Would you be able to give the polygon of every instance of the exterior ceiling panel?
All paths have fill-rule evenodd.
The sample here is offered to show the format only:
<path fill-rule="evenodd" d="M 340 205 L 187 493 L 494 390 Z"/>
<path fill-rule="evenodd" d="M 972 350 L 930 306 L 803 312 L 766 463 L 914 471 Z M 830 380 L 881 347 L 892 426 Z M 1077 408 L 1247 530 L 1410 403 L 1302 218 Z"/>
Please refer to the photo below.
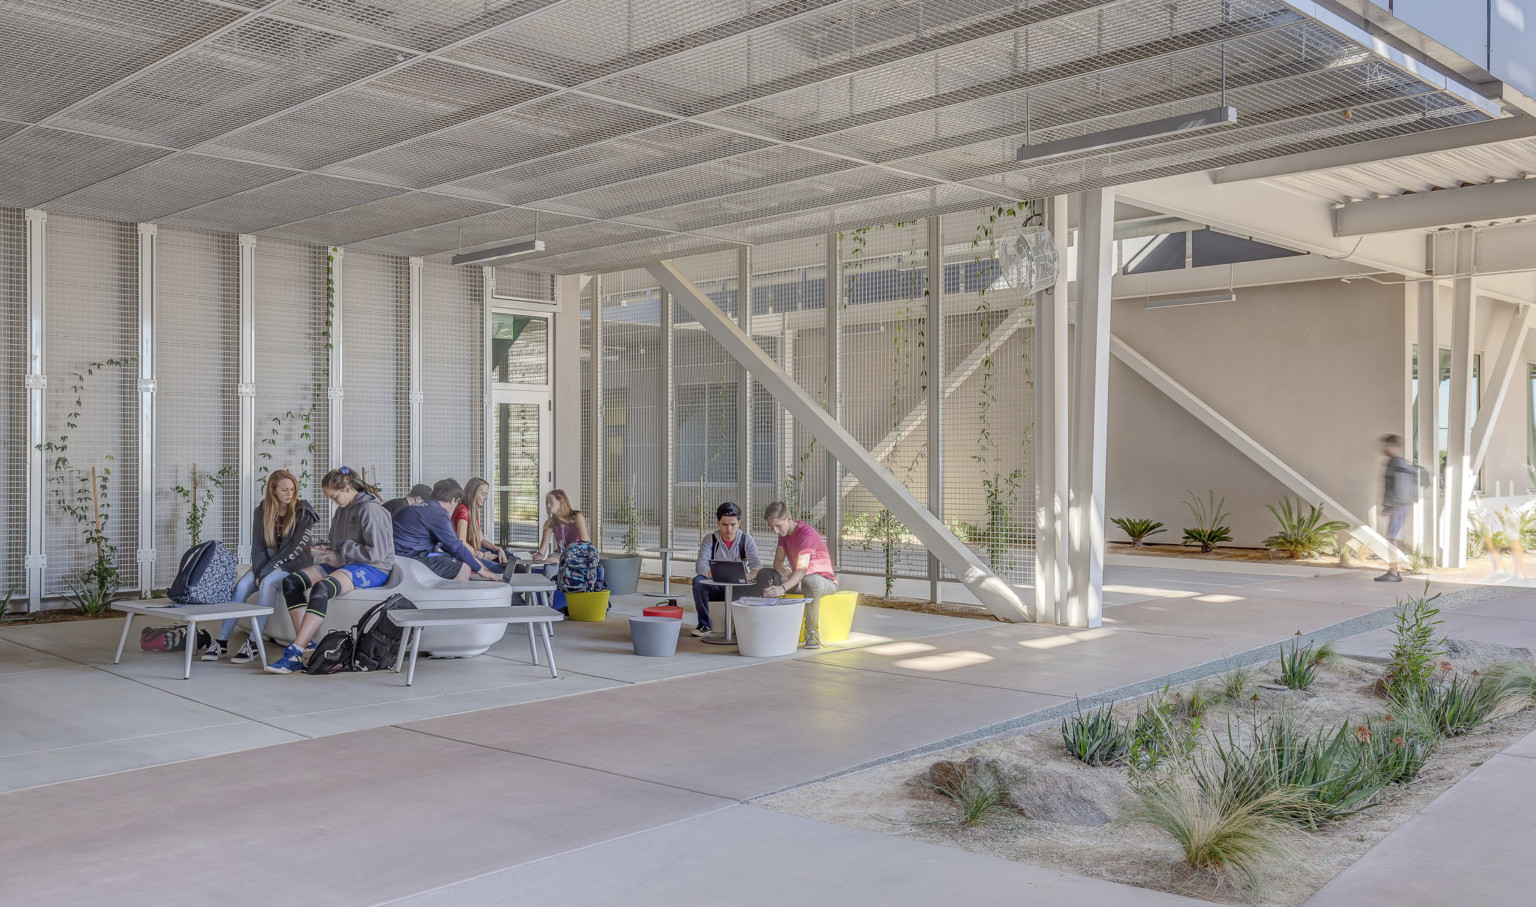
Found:
<path fill-rule="evenodd" d="M 546 94 L 546 89 L 426 58 L 386 77 L 346 90 L 282 116 L 213 141 L 202 149 L 219 154 L 288 167 L 317 168 L 428 132 Z"/>
<path fill-rule="evenodd" d="M 359 247 L 386 253 L 425 257 L 493 246 L 534 236 L 536 226 L 542 238 L 561 228 L 584 225 L 586 221 L 554 214 L 544 214 L 522 209 L 498 209 L 487 213 L 381 236 L 358 243 Z"/>
<path fill-rule="evenodd" d="M 22 207 L 35 206 L 112 177 L 125 171 L 165 156 L 166 150 L 135 146 L 48 128 L 40 128 L 17 133 L 0 143 L 0 204 Z"/>
<path fill-rule="evenodd" d="M 162 221 L 169 225 L 243 233 L 252 233 L 342 209 L 406 191 L 315 174 L 303 174 L 166 216 Z"/>
<path fill-rule="evenodd" d="M 377 237 L 475 216 L 499 209 L 495 205 L 437 195 L 408 193 L 361 204 L 333 213 L 284 225 L 266 232 L 291 240 L 322 245 L 349 245 Z"/>
<path fill-rule="evenodd" d="M 1477 185 L 1497 180 L 1521 179 L 1536 173 L 1536 139 L 1525 139 L 1451 151 L 1273 179 L 1273 183 L 1303 194 L 1312 195 L 1337 203 L 1458 187 L 1465 184 Z"/>
<path fill-rule="evenodd" d="M 396 64 L 396 53 L 358 40 L 282 22 L 259 18 L 130 81 L 60 118 L 60 124 L 91 133 L 186 148 Z"/>
<path fill-rule="evenodd" d="M 93 0 L 30 0 L 0 5 L 0 117 L 35 122 L 124 78 L 164 56 L 238 19 L 241 13 L 207 5 L 197 0 L 125 0 L 109 4 Z"/>
<path fill-rule="evenodd" d="M 192 154 L 169 156 L 46 203 L 48 209 L 133 222 L 146 222 L 226 196 L 232 191 L 243 191 L 290 176 L 290 171 Z"/>
<path fill-rule="evenodd" d="M 366 0 L 301 0 L 281 11 L 282 16 L 332 30 L 425 52 L 437 50 L 451 43 L 560 4 L 561 0 Z"/>

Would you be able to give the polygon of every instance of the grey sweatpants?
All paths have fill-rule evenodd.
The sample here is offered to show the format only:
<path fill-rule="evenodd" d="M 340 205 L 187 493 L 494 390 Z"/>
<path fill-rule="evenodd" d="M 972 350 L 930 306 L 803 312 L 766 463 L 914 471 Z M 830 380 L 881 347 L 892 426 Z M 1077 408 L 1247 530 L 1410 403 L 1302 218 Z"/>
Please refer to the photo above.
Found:
<path fill-rule="evenodd" d="M 836 582 L 821 575 L 809 574 L 802 578 L 796 589 L 788 590 L 806 596 L 805 615 L 805 641 L 808 646 L 819 645 L 819 610 L 820 598 L 824 595 L 829 595 L 838 591 Z M 774 573 L 774 584 L 781 585 L 786 577 L 780 574 Z"/>

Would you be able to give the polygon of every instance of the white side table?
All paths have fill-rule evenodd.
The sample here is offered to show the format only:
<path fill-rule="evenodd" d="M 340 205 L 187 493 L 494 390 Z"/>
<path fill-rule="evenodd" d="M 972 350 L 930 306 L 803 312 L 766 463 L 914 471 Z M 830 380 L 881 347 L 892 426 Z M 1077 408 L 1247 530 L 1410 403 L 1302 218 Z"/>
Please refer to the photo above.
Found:
<path fill-rule="evenodd" d="M 647 593 L 648 597 L 663 598 L 671 598 L 670 585 L 670 563 L 673 555 L 685 555 L 691 553 L 693 549 L 673 547 L 664 547 L 648 550 L 642 553 L 648 556 L 659 556 L 663 563 L 663 577 L 664 589 L 662 593 Z"/>
<path fill-rule="evenodd" d="M 272 607 L 234 602 L 218 604 L 188 605 L 156 605 L 134 602 L 113 602 L 111 608 L 125 614 L 125 622 L 113 664 L 119 663 L 134 617 L 140 615 L 182 622 L 188 624 L 188 636 L 185 648 L 184 679 L 189 679 L 193 652 L 196 647 L 196 632 L 198 622 L 221 622 L 226 619 L 248 619 L 258 650 L 261 665 L 265 665 L 267 657 L 257 619 L 272 614 Z"/>
<path fill-rule="evenodd" d="M 700 638 L 701 642 L 714 645 L 736 645 L 733 633 L 731 611 L 731 603 L 734 589 L 754 585 L 752 582 L 733 583 L 706 581 L 711 585 L 722 588 L 724 592 L 724 635 L 714 634 Z"/>

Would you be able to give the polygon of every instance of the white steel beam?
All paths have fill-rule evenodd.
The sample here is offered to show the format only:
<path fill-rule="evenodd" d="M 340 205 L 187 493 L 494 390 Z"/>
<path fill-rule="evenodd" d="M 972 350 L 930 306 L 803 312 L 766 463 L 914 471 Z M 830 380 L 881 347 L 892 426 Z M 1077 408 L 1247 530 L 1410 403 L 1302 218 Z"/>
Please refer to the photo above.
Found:
<path fill-rule="evenodd" d="M 156 558 L 154 492 L 156 437 L 156 362 L 155 353 L 157 253 L 157 230 L 153 224 L 140 224 L 137 229 L 138 241 L 138 345 L 139 442 L 138 461 L 138 538 L 137 561 L 139 573 L 139 591 L 142 598 L 150 598 Z"/>
<path fill-rule="evenodd" d="M 732 357 L 747 366 L 774 397 L 812 432 L 825 448 L 859 478 L 865 488 L 918 538 L 997 618 L 1010 621 L 1029 620 L 1028 610 L 1013 589 L 993 573 L 868 452 L 841 425 L 757 346 L 737 324 L 722 315 L 703 292 L 669 261 L 648 264 L 647 269 Z"/>
<path fill-rule="evenodd" d="M 590 403 L 589 412 L 592 449 L 584 453 L 589 457 L 591 481 L 589 493 L 592 499 L 583 503 L 592 540 L 601 550 L 603 546 L 603 521 L 604 465 L 603 454 L 606 444 L 604 411 L 603 362 L 604 352 L 602 302 L 603 275 L 594 275 L 591 281 L 590 356 Z"/>
<path fill-rule="evenodd" d="M 40 609 L 47 560 L 45 545 L 48 461 L 43 446 L 46 440 L 46 229 L 47 215 L 45 211 L 29 209 L 24 212 L 26 236 L 25 276 L 28 332 L 27 337 L 28 364 L 25 381 L 28 392 L 26 553 L 24 561 L 28 610 Z"/>
<path fill-rule="evenodd" d="M 422 309 L 424 277 L 424 259 L 417 257 L 408 259 L 409 385 L 409 485 L 422 483 L 424 372 Z"/>
<path fill-rule="evenodd" d="M 1437 562 L 1441 562 L 1439 523 L 1440 507 L 1438 425 L 1438 363 L 1440 343 L 1437 322 L 1437 287 L 1435 281 L 1422 281 L 1417 284 L 1418 390 L 1417 408 L 1418 418 L 1417 462 L 1435 478 L 1424 491 L 1419 509 L 1419 549 Z M 1434 267 L 1434 238 L 1427 236 L 1425 256 L 1430 270 Z"/>
<path fill-rule="evenodd" d="M 1117 187 L 1118 196 L 1128 202 L 1202 223 L 1227 233 L 1287 248 L 1357 262 L 1377 269 L 1415 277 L 1425 276 L 1421 238 L 1412 234 L 1369 236 L 1344 240 L 1334 235 L 1333 207 L 1323 199 L 1310 198 L 1261 182 L 1214 184 L 1208 170 Z"/>
<path fill-rule="evenodd" d="M 1391 547 L 1385 538 L 1357 515 L 1351 512 L 1210 406 L 1117 337 L 1111 337 L 1112 354 L 1166 396 L 1192 415 L 1290 490 L 1304 501 L 1319 503 L 1330 517 L 1344 521 L 1350 525 L 1349 532 L 1382 558 L 1386 560 Z"/>
<path fill-rule="evenodd" d="M 659 490 L 659 546 L 671 547 L 673 535 L 675 486 L 673 477 L 675 466 L 675 380 L 674 365 L 676 352 L 672 295 L 661 288 L 659 302 L 659 311 L 657 403 L 660 422 L 657 433 L 657 455 Z M 751 517 L 744 504 L 744 528 Z"/>
<path fill-rule="evenodd" d="M 842 270 L 839 258 L 839 236 L 834 233 L 828 235 L 826 240 L 825 319 L 825 353 L 826 409 L 835 425 L 841 423 L 841 315 L 843 291 Z M 836 451 L 829 445 L 824 445 L 826 450 L 826 488 L 839 491 L 827 503 L 824 518 L 827 542 L 834 564 L 839 563 L 841 550 L 842 476 Z"/>
<path fill-rule="evenodd" d="M 1216 183 L 1228 183 L 1295 175 L 1364 164 L 1375 164 L 1387 161 L 1536 136 L 1536 117 L 1511 117 L 1362 142 L 1218 168 L 1213 175 Z"/>
<path fill-rule="evenodd" d="M 1473 484 L 1471 465 L 1471 429 L 1473 345 L 1476 334 L 1476 312 L 1474 282 L 1470 276 L 1458 276 L 1453 281 L 1450 396 L 1449 400 L 1446 481 L 1446 566 L 1456 568 L 1466 566 L 1466 539 L 1468 524 L 1469 499 Z M 1470 274 L 1476 231 L 1462 230 L 1455 234 L 1454 274 Z"/>
<path fill-rule="evenodd" d="M 1536 306 L 1519 306 L 1511 315 L 1492 373 L 1481 377 L 1483 393 L 1472 430 L 1471 447 L 1471 473 L 1475 475 L 1482 467 L 1490 441 L 1515 375 L 1526 364 L 1522 353 L 1528 333 L 1536 322 Z"/>
<path fill-rule="evenodd" d="M 926 450 L 928 511 L 940 521 L 944 520 L 944 476 L 945 436 L 944 431 L 945 393 L 941 386 L 947 375 L 947 331 L 943 309 L 945 283 L 944 252 L 942 240 L 942 216 L 936 215 L 927 218 L 927 263 L 925 274 L 928 298 L 926 302 L 926 328 L 928 336 L 925 368 L 928 376 L 926 398 L 923 402 L 926 419 Z M 938 604 L 941 600 L 942 566 L 938 558 L 930 552 L 927 559 L 931 602 Z"/>
<path fill-rule="evenodd" d="M 1536 179 L 1512 179 L 1508 181 L 1352 202 L 1336 209 L 1334 234 L 1339 237 L 1353 237 L 1384 233 L 1457 226 L 1481 222 L 1536 216 Z"/>
<path fill-rule="evenodd" d="M 499 501 L 501 496 L 497 491 L 498 480 L 495 474 L 494 453 L 495 449 L 492 384 L 492 302 L 496 295 L 495 267 L 481 267 L 482 351 L 480 362 L 480 390 L 482 397 L 482 426 L 481 475 L 492 484 L 493 493 L 489 495 L 485 517 L 488 526 L 500 526 Z M 505 544 L 511 539 L 499 538 L 495 542 Z M 506 482 L 509 478 L 503 475 L 499 481 Z"/>
<path fill-rule="evenodd" d="M 1068 197 L 1058 196 L 1046 201 L 1046 222 L 1062 258 L 1054 287 L 1035 296 L 1036 325 L 1035 332 L 1035 399 L 1036 411 L 1035 444 L 1037 495 L 1036 566 L 1036 591 L 1033 609 L 1037 620 L 1049 619 L 1059 624 L 1067 623 L 1067 589 L 1070 432 L 1069 314 L 1069 283 L 1071 276 L 1065 265 L 1068 227 Z"/>
<path fill-rule="evenodd" d="M 344 318 L 343 305 L 343 264 L 344 249 L 330 246 L 327 250 L 328 297 L 329 309 L 327 313 L 327 356 L 328 370 L 327 399 L 327 443 L 329 467 L 334 469 L 344 465 L 343 411 L 344 401 L 344 369 L 342 326 Z"/>
<path fill-rule="evenodd" d="M 239 414 L 238 419 L 239 507 L 237 555 L 241 563 L 250 563 L 252 542 L 250 523 L 243 515 L 252 512 L 256 506 L 255 367 L 255 267 L 256 237 L 242 234 L 238 239 L 238 325 L 239 377 L 237 388 Z"/>
<path fill-rule="evenodd" d="M 1102 594 L 1105 547 L 1105 503 L 1110 323 L 1113 271 L 1114 190 L 1099 189 L 1079 193 L 1078 292 L 1069 458 L 1067 627 L 1099 627 L 1102 622 Z"/>
<path fill-rule="evenodd" d="M 737 362 L 737 430 L 736 434 L 737 456 L 737 504 L 744 510 L 743 528 L 750 524 L 752 511 L 752 467 L 753 463 L 752 430 L 751 374 L 744 364 Z M 737 253 L 737 324 L 750 337 L 752 252 L 751 246 L 742 246 Z"/>

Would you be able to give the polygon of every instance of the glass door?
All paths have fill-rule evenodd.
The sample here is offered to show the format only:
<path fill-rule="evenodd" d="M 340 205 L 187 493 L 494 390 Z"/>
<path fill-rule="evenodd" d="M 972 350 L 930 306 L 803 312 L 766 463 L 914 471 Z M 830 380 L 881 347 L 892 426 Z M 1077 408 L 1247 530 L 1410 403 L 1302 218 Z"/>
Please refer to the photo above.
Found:
<path fill-rule="evenodd" d="M 536 544 L 543 517 L 543 499 L 550 487 L 549 455 L 551 418 L 548 393 L 497 389 L 493 402 L 493 474 L 491 478 L 494 500 L 495 537 L 499 544 Z"/>

